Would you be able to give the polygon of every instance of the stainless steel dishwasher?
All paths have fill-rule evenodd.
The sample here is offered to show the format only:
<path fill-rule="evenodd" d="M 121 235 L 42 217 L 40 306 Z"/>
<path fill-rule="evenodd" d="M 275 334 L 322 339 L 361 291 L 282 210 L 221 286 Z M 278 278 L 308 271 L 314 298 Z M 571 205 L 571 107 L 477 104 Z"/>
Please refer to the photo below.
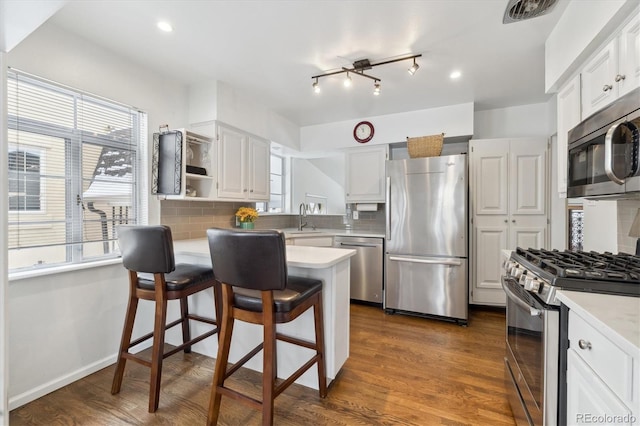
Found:
<path fill-rule="evenodd" d="M 334 236 L 334 247 L 352 249 L 356 250 L 356 255 L 351 257 L 350 272 L 350 297 L 352 300 L 365 302 L 372 304 L 382 305 L 383 296 L 383 238 L 367 237 Z"/>

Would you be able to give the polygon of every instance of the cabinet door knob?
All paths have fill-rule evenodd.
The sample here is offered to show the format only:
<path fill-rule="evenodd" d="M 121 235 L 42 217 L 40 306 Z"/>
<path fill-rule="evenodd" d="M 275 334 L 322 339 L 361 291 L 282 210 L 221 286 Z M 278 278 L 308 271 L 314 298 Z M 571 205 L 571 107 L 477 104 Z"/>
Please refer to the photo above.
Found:
<path fill-rule="evenodd" d="M 621 82 L 620 81 L 625 79 L 626 77 L 627 76 L 618 74 L 615 78 L 616 83 L 617 82 Z"/>
<path fill-rule="evenodd" d="M 516 223 L 516 220 L 514 219 L 513 218 L 512 223 Z"/>
<path fill-rule="evenodd" d="M 252 189 L 249 191 L 252 193 L 255 191 Z"/>
<path fill-rule="evenodd" d="M 581 339 L 578 341 L 578 345 L 580 349 L 586 350 L 590 350 L 592 347 L 591 343 L 590 342 L 583 339 Z"/>
<path fill-rule="evenodd" d="M 243 192 L 247 192 L 247 191 L 246 187 L 243 191 Z"/>
<path fill-rule="evenodd" d="M 508 220 L 506 219 L 505 218 L 504 223 L 508 223 Z"/>
<path fill-rule="evenodd" d="M 603 87 L 603 91 L 606 92 L 612 89 L 613 87 L 614 86 L 605 84 Z"/>

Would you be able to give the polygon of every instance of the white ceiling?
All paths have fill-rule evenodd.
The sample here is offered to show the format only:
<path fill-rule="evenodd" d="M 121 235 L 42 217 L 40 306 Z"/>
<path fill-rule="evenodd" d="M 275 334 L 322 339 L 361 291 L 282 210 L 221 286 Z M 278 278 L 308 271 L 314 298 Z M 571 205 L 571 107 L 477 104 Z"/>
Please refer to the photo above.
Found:
<path fill-rule="evenodd" d="M 564 0 L 548 15 L 504 26 L 502 19 L 508 0 L 338 1 L 274 1 L 139 0 L 115 1 L 76 0 L 69 2 L 49 21 L 135 61 L 185 83 L 213 80 L 224 81 L 301 126 L 470 102 L 479 110 L 543 102 L 550 98 L 544 92 L 544 42 L 567 4 Z M 348 67 L 356 60 L 366 58 L 373 62 L 407 54 L 421 54 L 418 71 L 413 77 L 405 70 L 412 64 L 408 61 L 376 67 L 368 72 L 382 80 L 382 95 L 373 97 L 371 80 L 355 75 L 351 89 L 342 88 L 342 76 L 320 78 L 321 95 L 313 94 L 311 76 L 327 71 Z M 174 27 L 173 33 L 161 33 L 156 26 L 158 20 L 168 20 Z M 463 76 L 455 82 L 448 77 L 452 70 L 460 70 Z"/>

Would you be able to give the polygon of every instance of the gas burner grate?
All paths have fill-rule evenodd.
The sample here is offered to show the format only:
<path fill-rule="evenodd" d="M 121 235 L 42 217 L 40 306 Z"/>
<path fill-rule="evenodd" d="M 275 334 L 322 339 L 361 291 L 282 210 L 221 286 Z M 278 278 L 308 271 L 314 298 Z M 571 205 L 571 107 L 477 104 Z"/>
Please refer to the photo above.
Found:
<path fill-rule="evenodd" d="M 538 249 L 524 249 L 518 248 L 515 253 L 524 259 L 532 265 L 558 278 L 578 278 L 594 280 L 614 281 L 618 282 L 623 281 L 636 282 L 640 283 L 640 257 L 622 253 L 618 254 L 575 251 L 565 251 Z"/>

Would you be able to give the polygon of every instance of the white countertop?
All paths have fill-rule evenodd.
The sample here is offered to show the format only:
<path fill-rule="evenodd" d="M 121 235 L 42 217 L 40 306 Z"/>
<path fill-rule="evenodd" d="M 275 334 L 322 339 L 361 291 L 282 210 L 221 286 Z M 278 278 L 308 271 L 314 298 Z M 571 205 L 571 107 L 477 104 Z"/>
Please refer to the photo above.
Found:
<path fill-rule="evenodd" d="M 584 292 L 575 292 L 563 290 L 559 290 L 556 294 L 557 299 L 588 321 L 595 325 L 617 345 L 631 353 L 636 353 L 640 352 L 640 297 L 610 295 Z"/>
<path fill-rule="evenodd" d="M 325 247 L 293 246 L 286 246 L 287 264 L 290 267 L 296 267 L 316 269 L 321 269 L 333 266 L 344 260 L 349 258 L 357 252 L 351 249 L 346 249 Z M 174 241 L 174 250 L 176 254 L 184 254 L 198 256 L 210 256 L 208 243 L 208 239 L 193 239 L 189 240 L 180 240 Z"/>

